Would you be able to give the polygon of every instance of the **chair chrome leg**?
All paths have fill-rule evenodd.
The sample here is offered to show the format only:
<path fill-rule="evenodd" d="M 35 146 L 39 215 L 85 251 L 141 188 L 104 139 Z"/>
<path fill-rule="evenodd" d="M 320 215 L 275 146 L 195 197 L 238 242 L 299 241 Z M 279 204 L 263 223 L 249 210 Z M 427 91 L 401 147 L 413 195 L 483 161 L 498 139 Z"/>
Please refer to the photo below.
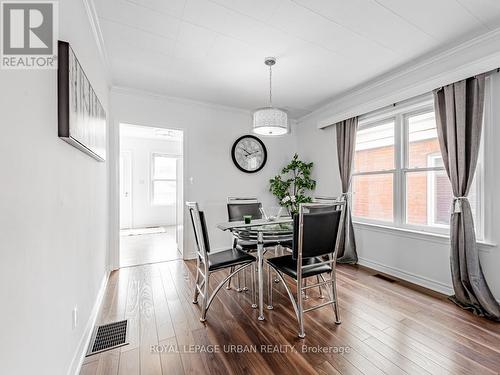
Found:
<path fill-rule="evenodd" d="M 244 291 L 248 291 L 247 280 L 247 270 L 245 270 L 247 269 L 243 270 L 243 277 L 244 285 L 242 289 Z"/>
<path fill-rule="evenodd" d="M 208 310 L 220 289 L 226 284 L 229 278 L 235 275 L 235 274 L 245 270 L 247 267 L 251 266 L 251 263 L 247 263 L 247 264 L 240 266 L 239 267 L 235 266 L 235 271 L 229 275 L 218 284 L 214 289 L 208 300 L 206 307 L 206 311 L 209 311 Z"/>
<path fill-rule="evenodd" d="M 304 298 L 306 300 L 309 298 L 307 293 L 307 289 L 306 288 L 303 292 Z M 308 279 L 303 279 L 303 285 L 304 287 L 307 286 L 307 282 L 306 280 Z"/>
<path fill-rule="evenodd" d="M 197 258 L 196 275 L 195 282 L 195 286 L 193 300 L 193 304 L 197 304 L 198 302 L 198 298 L 199 292 L 198 287 L 200 275 L 200 271 L 199 268 L 200 262 L 199 258 Z"/>
<path fill-rule="evenodd" d="M 277 245 L 276 245 L 274 249 L 275 255 L 275 256 L 279 256 L 280 255 L 279 252 L 279 247 L 281 246 Z M 279 283 L 279 280 L 277 274 L 275 274 L 274 282 L 277 283 Z M 270 269 L 271 271 L 271 268 Z"/>
<path fill-rule="evenodd" d="M 272 310 L 273 308 L 273 288 L 272 271 L 271 273 L 272 269 L 271 267 L 268 267 L 268 304 L 267 308 L 268 310 Z"/>
<path fill-rule="evenodd" d="M 256 270 L 255 265 L 253 262 L 252 265 L 250 267 L 251 277 L 252 289 L 253 299 L 252 304 L 252 308 L 256 309 L 258 307 L 257 302 L 257 295 L 256 276 L 255 277 Z"/>
<path fill-rule="evenodd" d="M 229 278 L 226 288 L 228 290 L 232 289 L 231 288 L 231 282 L 232 278 Z M 230 268 L 230 273 L 234 272 L 234 266 L 233 266 L 231 267 Z"/>
<path fill-rule="evenodd" d="M 332 273 L 332 280 L 333 278 L 332 287 L 332 296 L 334 301 L 333 308 L 334 306 L 335 318 L 335 323 L 337 324 L 341 324 L 340 314 L 339 310 L 337 293 L 336 284 L 336 274 L 334 270 Z"/>
<path fill-rule="evenodd" d="M 318 285 L 319 293 L 319 297 L 320 299 L 324 299 L 324 297 L 321 285 L 319 287 Z M 318 275 L 316 276 L 317 280 L 317 283 L 320 283 L 320 276 Z"/>
<path fill-rule="evenodd" d="M 236 291 L 238 292 L 242 292 L 241 284 L 241 280 L 240 273 L 238 273 L 237 276 L 237 286 Z"/>
<path fill-rule="evenodd" d="M 202 305 L 202 314 L 200 319 L 201 323 L 206 321 L 207 307 L 207 301 L 209 297 L 208 291 L 210 290 L 208 289 L 209 283 L 209 278 L 210 274 L 209 274 L 208 270 L 206 270 L 204 288 L 203 294 L 204 294 Z"/>
<path fill-rule="evenodd" d="M 298 290 L 297 297 L 297 313 L 299 328 L 298 336 L 301 338 L 305 337 L 304 327 L 304 323 L 303 302 L 302 290 L 301 286 L 302 282 L 301 280 L 297 285 L 297 292 Z"/>
<path fill-rule="evenodd" d="M 299 328 L 302 327 L 302 328 L 299 332 L 299 337 L 303 338 L 305 335 L 303 328 L 303 317 L 302 298 L 298 297 L 296 301 L 291 290 L 284 279 L 282 274 L 279 271 L 275 270 L 288 295 L 297 318 L 297 320 L 299 323 Z M 297 296 L 301 296 L 301 292 L 298 282 L 297 285 Z M 299 310 L 298 304 L 297 302 L 301 300 L 301 309 Z M 298 312 L 301 311 L 301 313 Z M 302 320 L 301 318 L 302 315 Z"/>

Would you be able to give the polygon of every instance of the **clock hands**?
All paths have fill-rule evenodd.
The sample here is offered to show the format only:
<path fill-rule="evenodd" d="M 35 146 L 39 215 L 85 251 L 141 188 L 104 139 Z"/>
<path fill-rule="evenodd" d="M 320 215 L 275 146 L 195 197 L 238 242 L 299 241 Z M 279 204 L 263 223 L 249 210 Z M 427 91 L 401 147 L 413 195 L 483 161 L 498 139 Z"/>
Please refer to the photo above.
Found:
<path fill-rule="evenodd" d="M 247 156 L 251 154 L 242 146 L 240 146 L 243 151 L 247 154 Z"/>
<path fill-rule="evenodd" d="M 244 149 L 241 149 L 246 153 L 245 158 L 249 159 L 248 158 L 251 156 L 255 154 L 260 153 L 260 150 L 252 151 L 254 152 L 249 152 Z"/>
<path fill-rule="evenodd" d="M 242 152 L 243 150 L 246 154 L 245 157 L 247 158 L 252 155 L 260 152 L 260 150 L 258 150 L 251 152 L 247 151 L 245 148 L 241 146 Z"/>

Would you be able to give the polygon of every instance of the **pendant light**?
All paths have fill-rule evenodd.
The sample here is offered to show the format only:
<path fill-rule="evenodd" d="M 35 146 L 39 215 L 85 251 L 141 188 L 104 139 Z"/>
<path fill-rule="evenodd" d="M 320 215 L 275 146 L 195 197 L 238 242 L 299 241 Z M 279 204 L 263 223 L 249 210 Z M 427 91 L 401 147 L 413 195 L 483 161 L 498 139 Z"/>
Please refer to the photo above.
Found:
<path fill-rule="evenodd" d="M 260 135 L 275 136 L 283 135 L 289 133 L 288 116 L 285 111 L 272 106 L 272 66 L 276 64 L 276 58 L 272 57 L 267 57 L 265 60 L 265 65 L 269 66 L 269 106 L 255 110 L 253 114 L 253 132 Z"/>

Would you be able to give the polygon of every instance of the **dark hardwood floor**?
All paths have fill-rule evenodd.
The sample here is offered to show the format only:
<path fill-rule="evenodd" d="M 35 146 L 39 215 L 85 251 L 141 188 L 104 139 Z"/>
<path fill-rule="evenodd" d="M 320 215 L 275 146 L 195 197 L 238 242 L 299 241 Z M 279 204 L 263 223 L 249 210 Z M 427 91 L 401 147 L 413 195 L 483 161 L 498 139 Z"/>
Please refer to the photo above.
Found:
<path fill-rule="evenodd" d="M 282 285 L 278 285 L 274 300 L 274 311 L 265 310 L 266 318 L 264 322 L 257 321 L 257 311 L 250 307 L 251 294 L 223 288 L 209 310 L 205 325 L 199 321 L 199 307 L 191 303 L 194 281 L 194 262 L 173 261 L 122 269 L 112 273 L 98 320 L 102 323 L 125 318 L 129 319 L 129 345 L 85 359 L 80 375 L 111 374 L 143 375 L 150 374 L 437 374 L 497 374 L 500 370 L 500 324 L 482 319 L 458 308 L 443 296 L 400 281 L 392 282 L 374 276 L 375 272 L 361 267 L 338 265 L 338 286 L 342 324 L 334 325 L 333 309 L 329 306 L 306 314 L 305 322 L 306 338 L 302 340 L 297 337 L 297 325 L 293 310 Z M 308 301 L 317 302 L 317 290 L 312 290 Z M 256 352 L 236 353 L 237 348 Z M 219 353 L 211 353 L 209 348 L 218 349 Z M 214 279 L 221 280 L 221 275 L 216 275 Z"/>

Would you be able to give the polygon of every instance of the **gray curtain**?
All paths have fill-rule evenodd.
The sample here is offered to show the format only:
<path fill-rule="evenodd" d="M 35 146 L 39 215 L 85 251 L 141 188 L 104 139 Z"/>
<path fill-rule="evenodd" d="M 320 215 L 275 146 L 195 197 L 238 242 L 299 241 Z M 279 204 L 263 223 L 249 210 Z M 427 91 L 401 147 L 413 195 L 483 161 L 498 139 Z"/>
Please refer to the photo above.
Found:
<path fill-rule="evenodd" d="M 351 215 L 351 197 L 349 191 L 351 183 L 352 170 L 354 159 L 355 142 L 358 123 L 358 118 L 354 117 L 335 124 L 336 126 L 337 147 L 338 163 L 342 188 L 342 196 L 346 203 L 346 212 L 344 218 L 344 224 L 337 262 L 344 263 L 355 264 L 358 260 L 354 233 Z"/>
<path fill-rule="evenodd" d="M 479 259 L 472 213 L 470 204 L 467 197 L 474 177 L 480 145 L 484 107 L 484 91 L 485 79 L 484 74 L 476 77 L 454 83 L 434 91 L 434 101 L 439 142 L 445 167 L 452 186 L 454 196 L 452 208 L 450 227 L 451 250 L 450 255 L 452 278 L 455 295 L 449 298 L 458 305 L 466 309 L 472 310 L 475 314 L 496 320 L 500 320 L 500 307 L 493 296 L 484 278 Z"/>

